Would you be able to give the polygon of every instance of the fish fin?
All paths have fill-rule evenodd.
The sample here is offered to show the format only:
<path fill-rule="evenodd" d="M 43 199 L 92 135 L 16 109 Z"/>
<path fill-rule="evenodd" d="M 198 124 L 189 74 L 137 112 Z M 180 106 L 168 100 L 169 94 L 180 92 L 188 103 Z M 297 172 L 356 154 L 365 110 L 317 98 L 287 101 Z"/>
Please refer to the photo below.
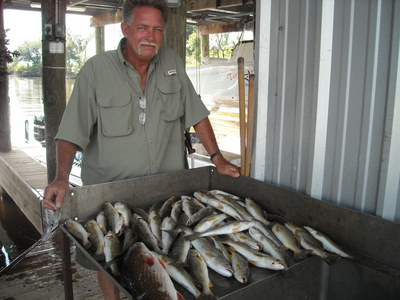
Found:
<path fill-rule="evenodd" d="M 185 300 L 184 296 L 180 293 L 178 291 L 177 294 L 178 300 Z"/>
<path fill-rule="evenodd" d="M 200 294 L 196 299 L 199 300 L 215 300 L 218 298 L 209 290 L 207 291 L 206 291 Z"/>
<path fill-rule="evenodd" d="M 328 253 L 324 259 L 323 259 L 327 264 L 332 265 L 337 262 L 337 260 L 341 258 L 341 256 L 333 253 L 329 253 L 329 255 Z"/>
<path fill-rule="evenodd" d="M 167 269 L 166 265 L 164 261 L 160 259 L 158 259 L 162 267 L 166 270 Z"/>
<path fill-rule="evenodd" d="M 189 240 L 187 241 L 192 241 L 198 239 L 200 237 L 201 233 L 193 233 L 195 234 L 190 234 L 185 236 L 185 239 Z"/>
<path fill-rule="evenodd" d="M 145 263 L 149 266 L 152 266 L 155 262 L 155 258 L 153 256 L 146 253 L 144 254 L 143 255 L 143 259 Z"/>

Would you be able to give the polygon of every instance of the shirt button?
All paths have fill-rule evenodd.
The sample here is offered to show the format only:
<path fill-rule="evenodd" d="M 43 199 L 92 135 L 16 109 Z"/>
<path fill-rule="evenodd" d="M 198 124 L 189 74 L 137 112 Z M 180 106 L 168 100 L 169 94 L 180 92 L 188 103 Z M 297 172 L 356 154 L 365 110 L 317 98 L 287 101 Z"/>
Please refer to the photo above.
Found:
<path fill-rule="evenodd" d="M 148 142 L 151 144 L 152 142 L 151 138 Z"/>

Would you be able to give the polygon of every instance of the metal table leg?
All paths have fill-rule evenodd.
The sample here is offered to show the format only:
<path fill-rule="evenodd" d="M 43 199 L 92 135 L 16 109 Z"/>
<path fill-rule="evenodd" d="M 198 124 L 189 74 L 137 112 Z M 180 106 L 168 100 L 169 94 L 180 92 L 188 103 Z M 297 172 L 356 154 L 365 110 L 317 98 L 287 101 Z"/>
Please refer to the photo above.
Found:
<path fill-rule="evenodd" d="M 63 266 L 62 271 L 63 269 L 64 287 L 64 291 L 65 299 L 68 300 L 73 300 L 73 285 L 72 281 L 71 264 L 70 242 L 70 241 L 67 235 L 63 232 L 62 233 L 62 258 Z"/>

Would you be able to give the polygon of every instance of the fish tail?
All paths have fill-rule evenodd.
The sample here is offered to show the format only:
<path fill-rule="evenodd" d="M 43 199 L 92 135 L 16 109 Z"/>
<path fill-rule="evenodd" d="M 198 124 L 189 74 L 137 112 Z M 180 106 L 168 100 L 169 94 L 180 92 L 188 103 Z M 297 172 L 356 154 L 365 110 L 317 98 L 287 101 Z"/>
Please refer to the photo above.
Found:
<path fill-rule="evenodd" d="M 212 290 L 208 290 L 204 291 L 195 299 L 200 300 L 215 300 L 218 298 L 210 291 Z"/>
<path fill-rule="evenodd" d="M 310 250 L 303 250 L 299 251 L 295 253 L 294 254 L 294 259 L 295 261 L 299 261 L 307 257 L 311 252 Z"/>
<path fill-rule="evenodd" d="M 185 238 L 186 239 L 189 241 L 192 241 L 198 239 L 200 237 L 201 233 L 194 233 L 192 234 L 186 235 Z"/>
<path fill-rule="evenodd" d="M 328 264 L 331 265 L 335 263 L 336 263 L 336 261 L 340 258 L 342 257 L 336 254 L 330 253 L 328 254 L 324 257 L 324 261 Z"/>

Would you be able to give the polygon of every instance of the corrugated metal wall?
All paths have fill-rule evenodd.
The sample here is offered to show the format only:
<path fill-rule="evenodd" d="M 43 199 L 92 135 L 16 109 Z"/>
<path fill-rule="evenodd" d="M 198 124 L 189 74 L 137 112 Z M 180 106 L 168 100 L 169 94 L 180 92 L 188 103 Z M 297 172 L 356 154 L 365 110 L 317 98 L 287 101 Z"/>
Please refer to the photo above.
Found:
<path fill-rule="evenodd" d="M 256 34 L 257 118 L 253 176 L 257 179 L 283 186 L 320 199 L 380 216 L 390 220 L 400 221 L 400 64 L 399 58 L 400 34 L 400 0 L 263 0 L 256 3 Z"/>

